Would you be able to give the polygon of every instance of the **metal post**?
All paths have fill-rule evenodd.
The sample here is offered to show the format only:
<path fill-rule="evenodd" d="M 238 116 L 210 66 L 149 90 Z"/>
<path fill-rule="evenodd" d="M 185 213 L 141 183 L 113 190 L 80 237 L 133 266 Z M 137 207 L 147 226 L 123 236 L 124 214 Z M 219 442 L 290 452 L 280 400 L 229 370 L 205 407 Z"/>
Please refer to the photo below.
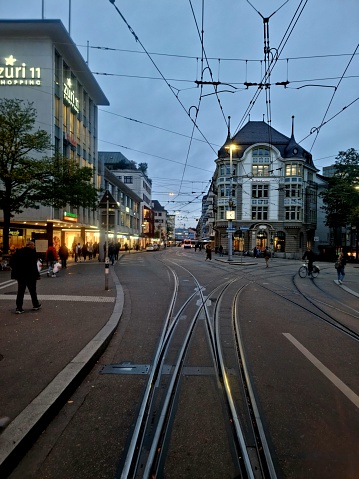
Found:
<path fill-rule="evenodd" d="M 106 228 L 105 255 L 105 290 L 108 290 L 108 282 L 109 268 L 108 245 L 108 241 L 109 221 L 109 198 L 107 194 L 106 199 Z"/>
<path fill-rule="evenodd" d="M 233 247 L 232 242 L 232 219 L 229 219 L 228 222 L 228 262 L 232 261 L 232 251 Z M 233 180 L 232 163 L 232 146 L 231 144 L 229 148 L 230 156 L 230 195 L 229 206 L 232 208 L 233 203 L 232 198 L 232 184 Z"/>

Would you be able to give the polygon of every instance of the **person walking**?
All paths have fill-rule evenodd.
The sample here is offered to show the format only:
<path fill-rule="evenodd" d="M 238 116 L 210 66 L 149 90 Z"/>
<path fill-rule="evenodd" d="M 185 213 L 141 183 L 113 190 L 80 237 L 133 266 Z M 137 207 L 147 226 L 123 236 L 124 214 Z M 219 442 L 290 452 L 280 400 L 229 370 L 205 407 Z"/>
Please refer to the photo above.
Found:
<path fill-rule="evenodd" d="M 46 251 L 45 256 L 45 260 L 47 261 L 48 269 L 47 276 L 56 277 L 56 275 L 53 270 L 54 263 L 55 264 L 58 260 L 58 256 L 56 250 L 53 245 L 49 245 Z"/>
<path fill-rule="evenodd" d="M 220 257 L 223 257 L 223 247 L 221 244 L 219 247 L 219 251 Z"/>
<path fill-rule="evenodd" d="M 315 257 L 315 255 L 312 250 L 308 247 L 302 258 L 302 260 L 308 260 L 308 275 L 309 277 L 312 276 L 313 264 Z"/>
<path fill-rule="evenodd" d="M 36 253 L 34 241 L 27 241 L 26 246 L 23 248 L 16 251 L 10 260 L 11 274 L 12 279 L 16 279 L 18 283 L 18 288 L 16 300 L 16 314 L 20 314 L 24 313 L 23 304 L 24 296 L 26 288 L 28 288 L 31 298 L 33 306 L 33 310 L 38 310 L 42 307 L 38 300 L 36 288 L 37 282 L 40 278 L 37 263 L 38 259 Z"/>
<path fill-rule="evenodd" d="M 269 266 L 270 252 L 266 247 L 263 252 L 264 257 L 266 265 L 266 268 L 269 268 Z"/>
<path fill-rule="evenodd" d="M 75 262 L 79 262 L 80 261 L 81 263 L 81 258 L 82 248 L 80 243 L 79 242 L 75 248 Z"/>
<path fill-rule="evenodd" d="M 344 254 L 342 253 L 340 253 L 336 262 L 335 265 L 336 271 L 337 269 L 338 283 L 341 285 L 344 279 L 345 273 L 346 260 Z"/>
<path fill-rule="evenodd" d="M 206 247 L 205 252 L 206 250 L 206 259 L 204 260 L 211 260 L 212 254 L 212 252 L 210 244 L 207 244 Z"/>
<path fill-rule="evenodd" d="M 253 249 L 253 257 L 256 258 L 258 257 L 258 252 L 257 247 L 256 245 Z"/>
<path fill-rule="evenodd" d="M 64 244 L 60 246 L 59 252 L 59 256 L 61 260 L 61 262 L 62 268 L 67 268 L 67 260 L 69 256 L 69 251 L 66 245 Z"/>

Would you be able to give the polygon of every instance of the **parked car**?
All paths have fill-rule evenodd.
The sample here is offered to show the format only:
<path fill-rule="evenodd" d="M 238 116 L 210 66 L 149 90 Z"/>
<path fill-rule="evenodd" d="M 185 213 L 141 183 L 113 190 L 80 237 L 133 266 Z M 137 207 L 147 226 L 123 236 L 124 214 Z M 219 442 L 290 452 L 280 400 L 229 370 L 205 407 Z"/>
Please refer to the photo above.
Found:
<path fill-rule="evenodd" d="M 157 244 L 148 244 L 146 247 L 146 251 L 158 251 L 159 248 Z"/>

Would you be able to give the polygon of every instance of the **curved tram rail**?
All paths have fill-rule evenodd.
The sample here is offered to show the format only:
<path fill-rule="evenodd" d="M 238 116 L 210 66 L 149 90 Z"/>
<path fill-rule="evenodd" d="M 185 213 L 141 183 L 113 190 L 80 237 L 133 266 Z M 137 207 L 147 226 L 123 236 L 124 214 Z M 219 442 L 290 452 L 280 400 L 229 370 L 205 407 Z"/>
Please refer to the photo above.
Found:
<path fill-rule="evenodd" d="M 250 414 L 250 418 L 247 422 L 252 425 L 256 444 L 256 454 L 247 446 L 240 422 L 240 416 L 245 413 L 238 411 L 239 400 L 233 397 L 230 386 L 224 357 L 222 353 L 219 322 L 219 308 L 226 291 L 236 282 L 237 278 L 225 281 L 211 291 L 208 296 L 204 296 L 203 289 L 192 273 L 184 267 L 174 263 L 178 267 L 190 274 L 196 286 L 195 291 L 181 306 L 175 316 L 171 319 L 178 294 L 178 278 L 173 268 L 168 266 L 176 280 L 176 287 L 154 359 L 134 430 L 120 476 L 122 479 L 140 477 L 160 477 L 165 458 L 166 444 L 170 437 L 170 429 L 175 411 L 174 404 L 178 394 L 185 361 L 198 319 L 204 315 L 211 350 L 215 365 L 215 370 L 225 396 L 228 416 L 223 419 L 232 425 L 232 440 L 237 457 L 239 477 L 248 478 L 276 478 L 276 475 L 254 397 L 242 354 L 239 333 L 233 320 L 233 332 L 238 373 L 236 377 L 243 381 L 242 390 L 247 392 L 242 403 L 250 406 L 245 414 Z M 213 319 L 209 313 L 207 304 L 211 298 L 214 305 Z M 181 345 L 173 362 L 173 342 Z M 183 315 L 184 311 L 192 309 L 185 323 L 179 320 Z M 166 360 L 173 365 L 169 374 L 164 374 Z M 235 317 L 235 300 L 231 307 L 233 317 Z M 196 301 L 196 306 L 194 311 L 193 306 Z M 237 285 L 234 290 L 239 291 Z M 241 368 L 245 374 L 240 373 Z"/>

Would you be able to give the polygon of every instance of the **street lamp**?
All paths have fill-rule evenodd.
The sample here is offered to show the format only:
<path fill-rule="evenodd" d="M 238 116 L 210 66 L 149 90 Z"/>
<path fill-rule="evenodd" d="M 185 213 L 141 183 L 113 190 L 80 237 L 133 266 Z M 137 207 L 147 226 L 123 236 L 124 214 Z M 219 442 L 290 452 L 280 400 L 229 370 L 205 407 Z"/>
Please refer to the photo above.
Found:
<path fill-rule="evenodd" d="M 226 211 L 226 218 L 228 221 L 227 231 L 228 233 L 228 262 L 232 261 L 232 251 L 233 247 L 232 240 L 234 229 L 231 221 L 236 219 L 235 209 L 233 211 L 234 203 L 232 196 L 233 191 L 233 151 L 238 149 L 238 145 L 231 143 L 227 145 L 226 144 L 225 149 L 229 150 L 230 160 L 230 197 L 228 203 L 230 209 Z"/>

